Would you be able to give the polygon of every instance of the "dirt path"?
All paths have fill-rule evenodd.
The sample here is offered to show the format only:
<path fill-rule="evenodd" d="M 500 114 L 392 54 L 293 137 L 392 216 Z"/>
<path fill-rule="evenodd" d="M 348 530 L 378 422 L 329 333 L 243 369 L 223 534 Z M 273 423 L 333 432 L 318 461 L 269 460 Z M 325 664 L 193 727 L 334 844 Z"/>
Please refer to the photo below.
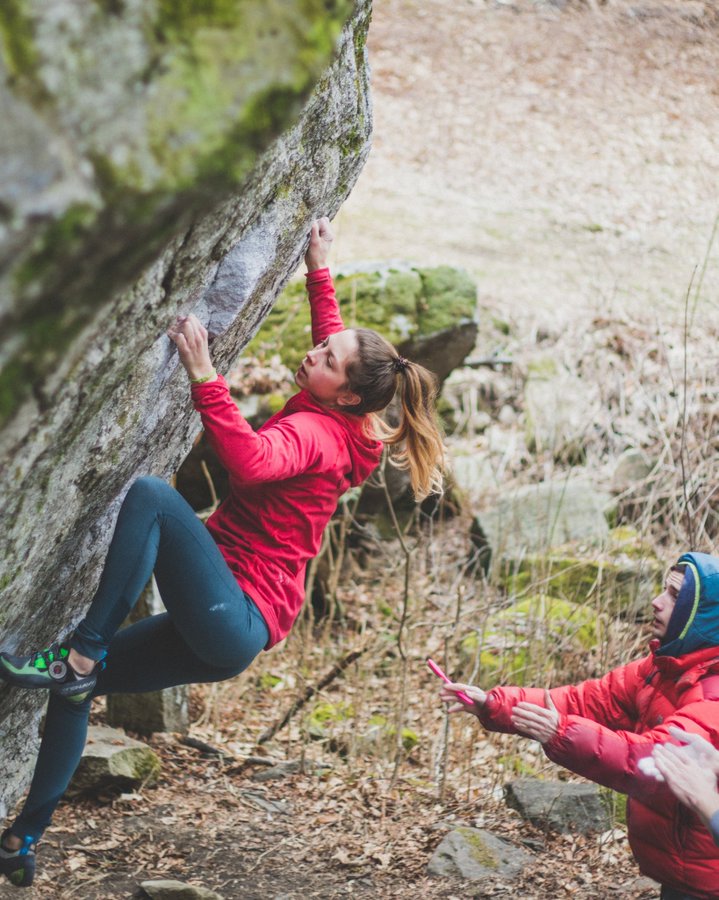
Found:
<path fill-rule="evenodd" d="M 464 266 L 478 276 L 483 301 L 521 316 L 563 317 L 581 312 L 658 312 L 673 325 L 695 266 L 702 264 L 718 210 L 719 156 L 716 127 L 719 116 L 719 35 L 709 3 L 678 0 L 615 1 L 601 12 L 564 10 L 520 0 L 512 4 L 477 0 L 377 0 L 369 44 L 374 86 L 375 135 L 372 153 L 358 184 L 339 217 L 338 262 L 394 257 Z M 716 313 L 719 279 L 719 252 L 716 247 L 704 281 L 707 310 Z"/>

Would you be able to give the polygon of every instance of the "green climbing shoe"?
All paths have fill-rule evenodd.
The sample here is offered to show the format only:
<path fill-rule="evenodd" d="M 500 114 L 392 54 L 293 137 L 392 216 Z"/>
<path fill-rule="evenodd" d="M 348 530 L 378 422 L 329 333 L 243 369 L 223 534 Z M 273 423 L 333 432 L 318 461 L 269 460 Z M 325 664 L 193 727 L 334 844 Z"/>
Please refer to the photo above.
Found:
<path fill-rule="evenodd" d="M 95 686 L 98 674 L 104 666 L 104 662 L 97 662 L 89 674 L 83 675 L 76 672 L 68 662 L 69 648 L 56 643 L 45 649 L 28 656 L 15 656 L 5 653 L 0 653 L 0 676 L 7 682 L 16 686 L 32 689 L 44 688 L 75 702 L 81 702 L 90 694 Z"/>

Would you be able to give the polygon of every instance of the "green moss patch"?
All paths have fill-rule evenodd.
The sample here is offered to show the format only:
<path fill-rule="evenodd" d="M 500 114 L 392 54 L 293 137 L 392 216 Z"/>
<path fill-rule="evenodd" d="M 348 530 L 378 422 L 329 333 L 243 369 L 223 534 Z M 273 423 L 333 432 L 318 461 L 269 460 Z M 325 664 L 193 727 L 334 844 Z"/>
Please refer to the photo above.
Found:
<path fill-rule="evenodd" d="M 423 335 L 433 334 L 453 326 L 460 320 L 473 318 L 476 312 L 477 292 L 476 285 L 469 275 L 461 270 L 445 266 L 435 268 L 418 270 L 422 281 L 423 296 L 419 306 L 418 332 Z"/>
<path fill-rule="evenodd" d="M 50 224 L 38 240 L 28 256 L 15 273 L 15 280 L 18 287 L 22 289 L 43 277 L 48 271 L 58 267 L 79 248 L 97 217 L 97 210 L 86 204 L 76 204 L 69 207 L 62 216 Z"/>
<path fill-rule="evenodd" d="M 151 150 L 161 169 L 161 187 L 176 190 L 191 186 L 197 179 L 216 178 L 223 183 L 238 183 L 247 175 L 261 151 L 299 115 L 303 101 L 333 52 L 337 37 L 352 6 L 345 0 L 327 3 L 320 0 L 307 0 L 291 10 L 279 4 L 264 5 L 233 0 L 161 0 L 152 31 L 158 54 L 164 58 L 163 72 L 157 80 L 148 112 Z M 301 34 L 296 30 L 295 19 L 303 23 Z M 358 132 L 355 140 L 361 145 L 364 139 Z"/>
<path fill-rule="evenodd" d="M 496 856 L 482 839 L 475 829 L 464 827 L 460 827 L 455 830 L 462 838 L 469 849 L 472 856 L 479 865 L 491 869 L 499 869 L 499 862 Z"/>
<path fill-rule="evenodd" d="M 36 88 L 40 87 L 36 79 L 36 72 L 38 64 L 37 52 L 34 43 L 34 31 L 32 21 L 24 12 L 21 0 L 4 0 L 0 5 L 0 38 L 3 57 L 7 69 L 10 75 L 16 78 L 30 82 Z"/>
<path fill-rule="evenodd" d="M 332 726 L 345 721 L 353 717 L 354 711 L 351 705 L 346 703 L 335 704 L 328 702 L 321 702 L 312 709 L 307 719 L 307 730 L 310 736 L 316 739 L 325 739 L 332 730 Z"/>
<path fill-rule="evenodd" d="M 476 304 L 476 285 L 463 271 L 446 267 L 434 269 L 412 269 L 407 271 L 371 272 L 336 277 L 335 283 L 342 316 L 346 327 L 364 327 L 376 330 L 397 346 L 415 337 L 435 333 L 474 316 Z M 255 339 L 248 345 L 246 353 L 266 359 L 278 352 L 289 369 L 295 369 L 299 366 L 306 352 L 312 345 L 309 307 L 303 282 L 293 282 L 279 297 Z"/>
<path fill-rule="evenodd" d="M 483 633 L 472 632 L 463 639 L 460 646 L 460 654 L 463 668 L 472 669 L 478 656 L 483 683 L 490 684 L 502 681 L 520 684 L 538 682 L 569 653 L 582 654 L 599 643 L 603 621 L 594 608 L 541 593 L 526 598 L 490 616 Z"/>
<path fill-rule="evenodd" d="M 651 549 L 632 528 L 612 529 L 607 547 L 588 556 L 585 548 L 574 545 L 559 548 L 547 554 L 528 554 L 519 559 L 504 558 L 499 569 L 500 581 L 509 594 L 516 596 L 538 590 L 575 603 L 584 603 L 588 601 L 603 612 L 619 615 L 629 612 L 641 612 L 642 606 L 660 589 L 665 567 L 654 555 Z"/>

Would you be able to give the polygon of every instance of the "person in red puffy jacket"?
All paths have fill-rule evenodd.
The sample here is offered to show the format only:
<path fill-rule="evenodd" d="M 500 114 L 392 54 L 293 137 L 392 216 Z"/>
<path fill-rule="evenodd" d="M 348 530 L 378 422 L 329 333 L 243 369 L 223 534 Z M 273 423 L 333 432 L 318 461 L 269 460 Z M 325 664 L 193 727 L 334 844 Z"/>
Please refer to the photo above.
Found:
<path fill-rule="evenodd" d="M 628 795 L 627 820 L 629 843 L 642 872 L 662 884 L 661 900 L 716 900 L 719 896 L 719 850 L 704 822 L 687 804 L 680 802 L 666 783 L 653 777 L 652 755 L 657 744 L 667 745 L 658 755 L 679 744 L 675 729 L 703 738 L 716 748 L 719 742 L 719 558 L 700 553 L 686 553 L 669 572 L 662 592 L 652 602 L 653 617 L 650 653 L 597 679 L 549 690 L 518 687 L 495 687 L 487 692 L 476 686 L 453 683 L 445 684 L 440 695 L 454 713 L 464 709 L 476 715 L 488 730 L 520 734 L 540 741 L 549 759 L 588 779 Z M 464 690 L 474 701 L 474 708 L 457 702 L 456 692 Z"/>
<path fill-rule="evenodd" d="M 306 259 L 314 347 L 308 350 L 294 378 L 300 391 L 256 433 L 242 417 L 223 377 L 213 369 L 205 326 L 193 315 L 178 318 L 168 331 L 190 380 L 192 399 L 209 441 L 229 475 L 230 493 L 205 525 L 173 487 L 156 477 L 137 478 L 123 500 L 97 591 L 86 614 L 69 639 L 28 655 L 0 652 L 0 677 L 16 687 L 48 690 L 50 696 L 42 742 L 28 796 L 17 818 L 0 837 L 0 872 L 19 888 L 31 885 L 35 870 L 35 848 L 83 754 L 91 699 L 104 694 L 154 691 L 181 684 L 222 681 L 243 672 L 259 652 L 285 638 L 303 605 L 306 564 L 320 549 L 323 531 L 345 490 L 364 481 L 379 463 L 383 445 L 393 448 L 395 461 L 406 468 L 416 497 L 440 488 L 445 453 L 435 414 L 436 380 L 425 368 L 402 357 L 393 346 L 373 330 L 344 327 L 326 261 L 333 235 L 327 218 L 313 224 Z M 119 629 L 153 573 L 167 611 Z M 387 427 L 376 417 L 398 395 L 398 427 Z"/>

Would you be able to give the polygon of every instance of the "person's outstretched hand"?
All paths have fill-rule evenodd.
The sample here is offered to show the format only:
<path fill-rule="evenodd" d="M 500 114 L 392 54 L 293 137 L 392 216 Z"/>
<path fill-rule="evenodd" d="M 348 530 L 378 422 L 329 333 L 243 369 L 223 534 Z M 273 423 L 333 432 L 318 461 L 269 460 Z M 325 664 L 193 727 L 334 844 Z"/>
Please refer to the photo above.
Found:
<path fill-rule="evenodd" d="M 687 732 L 675 726 L 669 726 L 669 734 L 683 745 L 681 748 L 672 747 L 676 751 L 684 751 L 694 758 L 703 766 L 713 772 L 715 776 L 719 777 L 719 751 L 708 741 L 698 734 Z M 672 745 L 666 745 L 667 749 Z"/>
<path fill-rule="evenodd" d="M 312 223 L 309 245 L 305 255 L 305 261 L 308 273 L 320 269 L 327 267 L 330 249 L 334 238 L 329 218 L 323 217 Z"/>
<path fill-rule="evenodd" d="M 185 317 L 178 317 L 173 325 L 168 329 L 167 333 L 171 340 L 176 344 L 181 361 L 191 380 L 198 379 L 215 380 L 216 376 L 210 356 L 208 342 L 208 333 L 197 317 L 191 314 Z"/>
<path fill-rule="evenodd" d="M 448 712 L 453 713 L 460 711 L 466 711 L 478 716 L 486 700 L 487 695 L 485 691 L 476 686 L 459 683 L 450 682 L 446 682 L 442 684 L 440 692 L 440 697 L 443 702 L 453 705 L 448 707 Z M 458 700 L 456 694 L 461 691 L 465 693 L 468 697 L 474 701 L 474 707 L 470 707 Z"/>
<path fill-rule="evenodd" d="M 679 801 L 695 812 L 708 824 L 711 818 L 719 809 L 719 793 L 717 789 L 717 774 L 705 766 L 686 746 L 678 747 L 668 744 L 658 744 L 653 751 L 652 758 L 662 778 Z"/>
<path fill-rule="evenodd" d="M 545 707 L 525 701 L 517 703 L 512 712 L 512 725 L 520 733 L 544 744 L 554 738 L 557 733 L 559 722 L 559 715 L 553 702 L 549 691 L 545 690 Z"/>

